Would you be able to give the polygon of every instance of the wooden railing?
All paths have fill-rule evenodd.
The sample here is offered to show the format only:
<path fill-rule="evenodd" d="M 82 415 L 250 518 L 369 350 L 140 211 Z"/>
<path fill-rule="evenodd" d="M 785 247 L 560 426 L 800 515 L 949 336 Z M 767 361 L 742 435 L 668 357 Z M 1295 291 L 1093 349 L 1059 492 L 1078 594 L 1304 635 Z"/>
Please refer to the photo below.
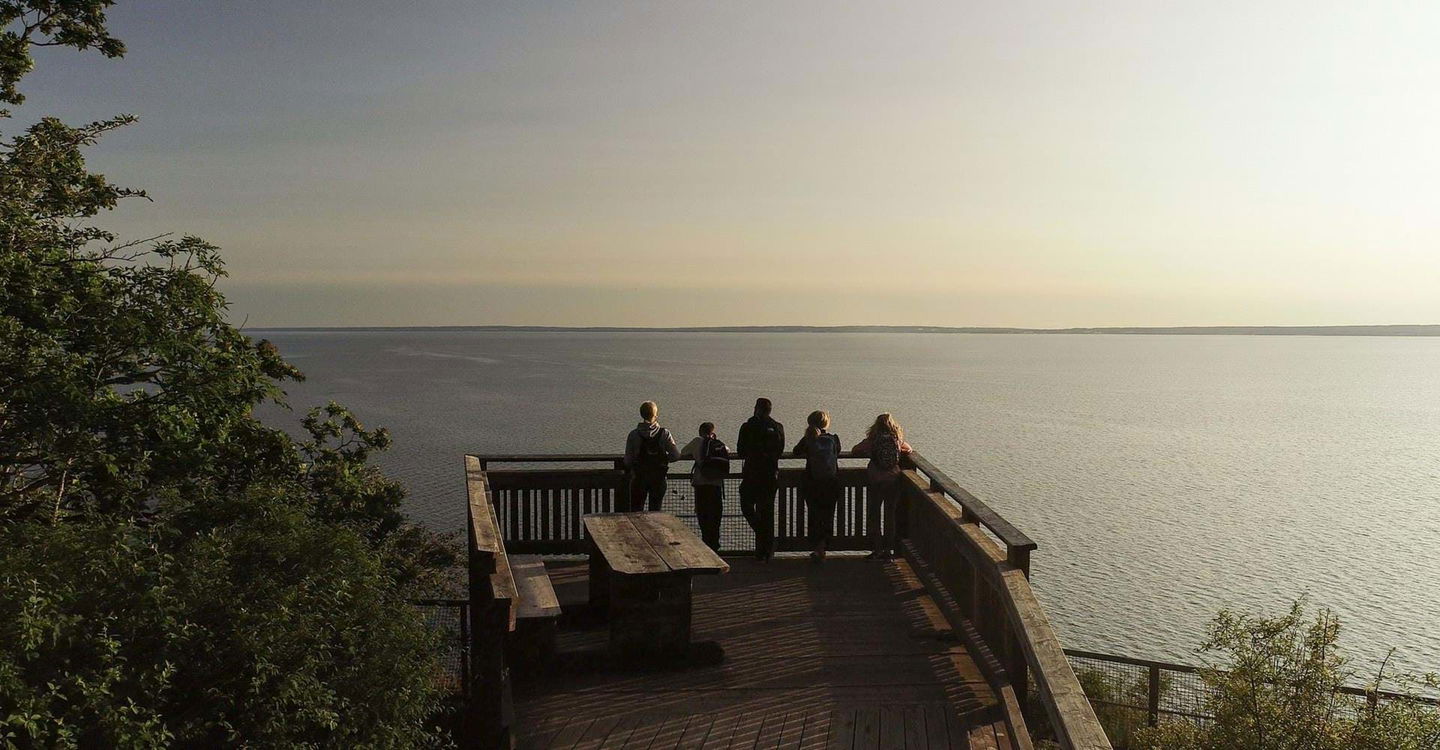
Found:
<path fill-rule="evenodd" d="M 906 497 L 902 547 L 908 559 L 964 638 L 990 683 L 996 689 L 1014 735 L 1030 740 L 1024 716 L 1029 680 L 1033 680 L 1054 738 L 1062 747 L 1089 750 L 1111 746 L 1028 582 L 1030 554 L 1036 547 L 1035 543 L 922 457 L 914 457 L 915 470 L 906 471 L 904 493 Z"/>
<path fill-rule="evenodd" d="M 522 455 L 471 456 L 485 472 L 496 509 L 497 520 L 508 549 L 514 554 L 585 554 L 582 515 L 619 510 L 628 483 L 617 454 Z M 839 475 L 843 493 L 836 509 L 836 520 L 829 550 L 869 550 L 869 528 L 867 516 L 867 490 L 863 465 L 842 466 Z M 774 518 L 777 551 L 808 551 L 807 533 L 808 511 L 800 492 L 804 469 L 782 465 L 778 479 Z M 691 493 L 688 471 L 673 471 L 667 476 L 683 516 Z M 747 530 L 743 546 L 735 534 L 722 534 L 723 553 L 750 552 Z M 738 506 L 737 486 L 741 476 L 737 470 L 728 477 L 726 505 L 732 513 Z M 564 468 L 535 469 L 535 464 L 569 464 Z M 847 464 L 860 457 L 846 452 L 840 456 Z M 797 461 L 794 457 L 785 457 L 785 464 Z M 688 466 L 690 461 L 681 461 L 675 467 Z"/>
<path fill-rule="evenodd" d="M 1018 747 L 1031 747 L 1024 711 L 1031 679 L 1055 740 L 1066 749 L 1093 750 L 1111 747 L 1029 583 L 1030 559 L 1036 543 L 918 453 L 907 456 L 896 522 L 903 552 L 959 632 L 999 696 Z M 495 508 L 489 515 L 497 537 L 513 553 L 584 554 L 583 514 L 616 510 L 626 482 L 617 454 L 521 455 L 467 455 L 467 473 L 471 477 L 472 561 L 478 538 L 476 519 L 486 517 L 476 498 Z M 846 490 L 830 550 L 869 549 L 864 468 L 852 465 L 840 468 Z M 779 550 L 805 549 L 805 507 L 796 490 L 802 474 L 800 468 L 781 468 L 775 526 Z M 687 473 L 671 473 L 671 487 L 683 486 Z M 566 464 L 570 466 L 527 470 L 514 466 Z M 478 618 L 472 632 L 482 639 Z M 472 678 L 477 686 L 487 678 L 477 674 Z M 726 505 L 737 503 L 732 493 Z"/>
<path fill-rule="evenodd" d="M 509 671 L 505 659 L 505 636 L 515 628 L 515 613 L 518 599 L 504 540 L 496 519 L 487 479 L 479 461 L 467 456 L 465 462 L 467 489 L 468 582 L 470 611 L 470 638 L 466 711 L 462 724 L 464 746 L 484 748 L 509 747 L 513 712 Z"/>

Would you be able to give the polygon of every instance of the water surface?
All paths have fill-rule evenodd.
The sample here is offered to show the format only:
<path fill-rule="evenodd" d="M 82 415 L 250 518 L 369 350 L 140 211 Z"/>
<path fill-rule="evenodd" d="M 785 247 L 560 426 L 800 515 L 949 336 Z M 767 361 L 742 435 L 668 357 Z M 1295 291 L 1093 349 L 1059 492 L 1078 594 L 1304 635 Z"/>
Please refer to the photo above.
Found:
<path fill-rule="evenodd" d="M 486 332 L 457 330 L 264 331 L 309 379 L 288 389 L 297 408 L 335 399 L 355 409 L 365 423 L 390 427 L 396 443 L 381 463 L 410 487 L 412 514 L 437 528 L 460 529 L 464 516 L 461 455 L 466 452 L 619 452 L 642 399 L 659 401 L 662 421 L 682 437 L 708 419 L 731 441 L 758 394 L 774 399 L 777 417 L 798 434 L 810 409 L 826 408 L 847 448 L 879 410 L 894 411 L 918 449 L 1034 538 L 1033 582 L 1066 646 L 1191 663 L 1207 622 L 1221 606 L 1278 609 L 1303 592 L 1341 614 L 1346 648 L 1365 665 L 1378 661 L 1393 644 L 1403 665 L 1440 671 L 1440 340 L 1411 338 L 943 334 Z"/>

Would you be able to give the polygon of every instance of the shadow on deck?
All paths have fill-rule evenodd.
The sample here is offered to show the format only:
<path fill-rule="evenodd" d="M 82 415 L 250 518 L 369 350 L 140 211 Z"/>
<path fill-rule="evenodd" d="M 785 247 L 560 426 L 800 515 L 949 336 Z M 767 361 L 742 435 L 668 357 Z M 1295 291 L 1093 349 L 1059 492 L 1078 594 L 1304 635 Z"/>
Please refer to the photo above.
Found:
<path fill-rule="evenodd" d="M 1012 748 L 997 697 L 958 636 L 905 559 L 877 563 L 853 557 L 832 557 L 822 565 L 784 556 L 769 563 L 732 557 L 730 574 L 694 579 L 694 640 L 718 644 L 725 657 L 718 663 L 655 671 L 614 669 L 603 656 L 607 640 L 606 625 L 568 616 L 584 608 L 588 567 L 582 562 L 550 562 L 546 566 L 568 615 L 559 636 L 559 653 L 547 669 L 515 674 L 516 745 L 521 748 L 883 748 Z"/>

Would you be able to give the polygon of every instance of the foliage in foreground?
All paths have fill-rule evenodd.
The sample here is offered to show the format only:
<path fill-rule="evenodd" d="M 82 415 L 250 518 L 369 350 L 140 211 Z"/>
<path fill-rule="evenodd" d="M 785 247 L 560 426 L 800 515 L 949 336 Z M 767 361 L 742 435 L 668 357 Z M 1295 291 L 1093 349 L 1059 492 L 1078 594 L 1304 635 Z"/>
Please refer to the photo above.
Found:
<path fill-rule="evenodd" d="M 1143 727 L 1130 734 L 1129 747 L 1166 750 L 1440 750 L 1440 709 L 1428 703 L 1403 699 L 1371 701 L 1339 692 L 1356 677 L 1338 650 L 1340 624 L 1333 614 L 1322 609 L 1310 620 L 1303 598 L 1279 618 L 1221 612 L 1210 626 L 1208 637 L 1201 650 L 1217 662 L 1216 667 L 1200 670 L 1207 691 L 1206 710 L 1215 720 L 1198 725 L 1187 721 L 1164 721 L 1156 728 Z M 1382 669 L 1370 685 L 1372 691 L 1386 690 L 1408 695 L 1438 687 L 1434 677 L 1388 679 Z"/>
<path fill-rule="evenodd" d="M 279 745 L 416 747 L 430 743 L 431 701 L 420 699 L 434 691 L 436 642 L 358 533 L 313 519 L 284 495 L 256 487 L 240 498 L 196 504 L 177 503 L 177 519 L 148 528 L 89 522 L 6 526 L 0 545 L 0 691 L 7 707 L 0 717 L 0 744 L 99 747 Z"/>
<path fill-rule="evenodd" d="M 433 722 L 442 700 L 433 638 L 409 600 L 436 591 L 455 559 L 450 544 L 404 519 L 404 491 L 370 464 L 370 455 L 390 444 L 388 433 L 366 429 L 338 404 L 310 412 L 302 440 L 257 421 L 252 409 L 267 401 L 283 403 L 282 382 L 301 377 L 267 341 L 255 342 L 227 322 L 219 249 L 193 236 L 124 242 L 92 221 L 122 200 L 145 197 L 87 171 L 83 151 L 106 132 L 134 121 L 125 116 L 76 128 L 48 117 L 0 143 L 0 747 L 296 746 L 407 747 L 439 742 Z M 0 106 L 23 101 L 16 84 L 32 68 L 31 47 L 62 45 L 118 57 L 125 48 L 105 30 L 109 0 L 0 0 Z"/>

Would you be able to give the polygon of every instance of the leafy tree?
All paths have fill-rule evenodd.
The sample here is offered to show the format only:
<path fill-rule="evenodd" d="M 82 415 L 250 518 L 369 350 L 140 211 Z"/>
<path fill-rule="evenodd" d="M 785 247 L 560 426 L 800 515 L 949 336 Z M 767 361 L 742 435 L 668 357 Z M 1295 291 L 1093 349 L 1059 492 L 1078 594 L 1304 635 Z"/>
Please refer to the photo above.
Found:
<path fill-rule="evenodd" d="M 254 487 L 238 498 L 172 504 L 176 517 L 147 527 L 112 523 L 8 524 L 0 544 L 0 746 L 117 747 L 194 746 L 416 747 L 432 744 L 437 642 L 359 534 L 339 525 L 321 522 L 296 508 L 284 492 Z"/>
<path fill-rule="evenodd" d="M 1340 624 L 1333 614 L 1322 609 L 1310 620 L 1303 598 L 1279 618 L 1221 612 L 1212 623 L 1201 652 L 1220 655 L 1218 667 L 1200 671 L 1207 690 L 1207 707 L 1214 720 L 1203 725 L 1178 720 L 1133 732 L 1130 747 L 1181 750 L 1434 750 L 1440 747 L 1440 709 L 1429 703 L 1407 699 L 1381 700 L 1378 694 L 1388 684 L 1383 668 L 1372 684 L 1370 700 L 1344 694 L 1339 690 L 1356 677 L 1338 650 Z M 1438 687 L 1433 678 L 1402 678 L 1396 683 L 1402 695 L 1414 695 L 1417 690 Z"/>
<path fill-rule="evenodd" d="M 226 301 L 217 287 L 226 272 L 216 247 L 190 235 L 123 241 L 92 222 L 124 199 L 145 199 L 144 192 L 118 186 L 87 170 L 83 151 L 105 133 L 135 120 L 122 116 L 77 128 L 46 117 L 12 138 L 0 137 L 0 743 L 16 746 L 132 746 L 258 744 L 321 746 L 412 746 L 436 738 L 428 719 L 439 706 L 434 643 L 407 599 L 441 588 L 456 557 L 447 541 L 407 521 L 400 510 L 405 492 L 368 462 L 391 441 L 385 430 L 370 430 L 336 403 L 312 411 L 302 423 L 309 437 L 299 440 L 254 418 L 256 404 L 284 401 L 283 382 L 302 377 L 269 342 L 252 340 L 226 321 Z M 105 12 L 113 0 L 0 0 L 0 104 L 20 104 L 19 81 L 33 66 L 32 47 L 67 46 L 118 57 L 125 47 L 107 32 Z"/>

